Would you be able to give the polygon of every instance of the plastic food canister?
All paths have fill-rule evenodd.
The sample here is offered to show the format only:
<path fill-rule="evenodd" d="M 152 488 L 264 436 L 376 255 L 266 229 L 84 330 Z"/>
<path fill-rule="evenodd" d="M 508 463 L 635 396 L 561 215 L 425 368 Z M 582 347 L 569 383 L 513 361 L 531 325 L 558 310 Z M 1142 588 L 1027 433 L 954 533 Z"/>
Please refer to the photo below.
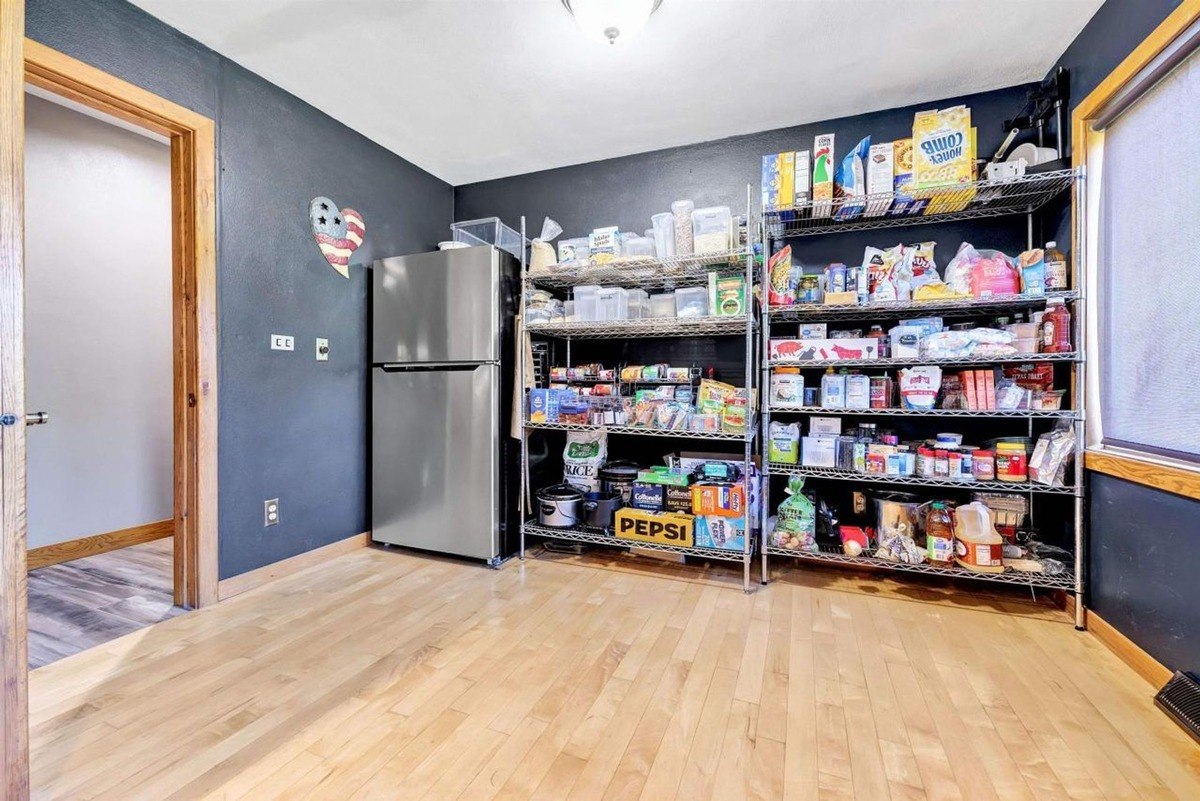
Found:
<path fill-rule="evenodd" d="M 656 214 L 651 217 L 653 236 L 658 258 L 670 258 L 676 256 L 674 217 L 671 212 Z"/>
<path fill-rule="evenodd" d="M 1027 480 L 1027 457 L 1024 445 L 1012 442 L 998 442 L 995 447 L 995 474 L 997 480 L 1008 482 L 1023 482 Z"/>
<path fill-rule="evenodd" d="M 695 208 L 692 200 L 680 200 L 673 202 L 671 208 L 674 224 L 675 252 L 677 256 L 689 256 L 694 254 L 694 241 L 692 216 Z"/>

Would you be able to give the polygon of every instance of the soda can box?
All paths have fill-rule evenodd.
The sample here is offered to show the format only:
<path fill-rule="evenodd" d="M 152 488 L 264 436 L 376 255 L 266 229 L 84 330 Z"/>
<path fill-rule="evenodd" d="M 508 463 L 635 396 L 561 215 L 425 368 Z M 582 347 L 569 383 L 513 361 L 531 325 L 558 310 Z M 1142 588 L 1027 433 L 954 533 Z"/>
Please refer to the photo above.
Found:
<path fill-rule="evenodd" d="M 702 516 L 695 518 L 695 547 L 701 547 L 737 551 L 744 551 L 746 542 L 746 517 Z"/>
<path fill-rule="evenodd" d="M 631 491 L 630 504 L 634 508 L 647 511 L 662 511 L 664 507 L 664 485 L 638 481 L 634 481 Z"/>
<path fill-rule="evenodd" d="M 651 512 L 630 507 L 624 507 L 616 511 L 614 518 L 614 533 L 617 538 L 638 542 L 686 547 L 692 547 L 694 540 L 694 518 L 690 515 L 675 513 Z"/>

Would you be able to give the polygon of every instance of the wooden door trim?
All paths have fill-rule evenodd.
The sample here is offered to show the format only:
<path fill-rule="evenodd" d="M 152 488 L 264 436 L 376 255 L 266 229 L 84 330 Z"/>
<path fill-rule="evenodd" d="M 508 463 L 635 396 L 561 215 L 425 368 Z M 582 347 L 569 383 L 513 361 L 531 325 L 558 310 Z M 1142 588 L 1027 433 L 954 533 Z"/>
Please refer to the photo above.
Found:
<path fill-rule="evenodd" d="M 22 54 L 24 31 L 24 0 L 0 0 L 0 408 L 0 412 L 16 415 L 16 424 L 0 427 L 0 792 L 5 800 L 24 801 L 29 795 L 28 755 L 27 644 L 26 596 L 25 477 L 23 295 L 23 193 L 24 99 Z"/>
<path fill-rule="evenodd" d="M 173 276 L 174 384 L 175 602 L 195 608 L 218 602 L 217 530 L 217 388 L 215 124 L 211 119 L 37 42 L 24 39 L 24 78 L 32 85 L 168 137 L 171 145 Z"/>

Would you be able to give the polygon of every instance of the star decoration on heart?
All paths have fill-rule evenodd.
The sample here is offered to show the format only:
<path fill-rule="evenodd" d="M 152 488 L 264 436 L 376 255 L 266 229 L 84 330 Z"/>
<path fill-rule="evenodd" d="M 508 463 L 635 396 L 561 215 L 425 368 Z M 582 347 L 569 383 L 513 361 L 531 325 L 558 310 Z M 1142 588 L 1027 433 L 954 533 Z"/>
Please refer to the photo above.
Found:
<path fill-rule="evenodd" d="M 341 208 L 327 197 L 315 197 L 310 204 L 310 222 L 313 234 L 322 254 L 332 267 L 344 277 L 349 278 L 349 260 L 354 251 L 361 245 L 365 236 L 365 223 L 361 215 L 351 208 Z M 330 209 L 337 211 L 331 222 L 328 215 Z"/>

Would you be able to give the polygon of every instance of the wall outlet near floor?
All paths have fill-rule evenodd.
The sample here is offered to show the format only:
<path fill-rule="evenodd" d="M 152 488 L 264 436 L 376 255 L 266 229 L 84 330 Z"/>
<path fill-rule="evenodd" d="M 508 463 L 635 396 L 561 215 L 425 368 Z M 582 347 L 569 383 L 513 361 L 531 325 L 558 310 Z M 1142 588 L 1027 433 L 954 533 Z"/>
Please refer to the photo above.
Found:
<path fill-rule="evenodd" d="M 280 517 L 280 502 L 278 498 L 270 499 L 264 501 L 264 527 L 278 525 Z"/>
<path fill-rule="evenodd" d="M 270 346 L 272 350 L 294 351 L 294 337 L 289 335 L 272 334 L 270 337 Z"/>
<path fill-rule="evenodd" d="M 315 353 L 317 361 L 328 361 L 329 357 L 329 340 L 326 338 L 316 338 L 315 343 Z"/>

